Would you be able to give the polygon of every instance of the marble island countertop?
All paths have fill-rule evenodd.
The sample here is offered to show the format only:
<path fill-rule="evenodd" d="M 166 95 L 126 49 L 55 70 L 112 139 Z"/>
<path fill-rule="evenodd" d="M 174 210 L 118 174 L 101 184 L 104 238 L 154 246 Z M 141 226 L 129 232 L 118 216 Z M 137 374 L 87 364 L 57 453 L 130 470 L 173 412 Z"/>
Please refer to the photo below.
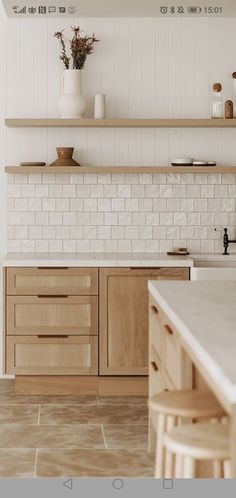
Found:
<path fill-rule="evenodd" d="M 2 259 L 2 266 L 6 267 L 10 266 L 19 267 L 25 266 L 30 267 L 61 267 L 67 266 L 68 267 L 141 267 L 193 267 L 193 260 L 187 256 L 167 256 L 166 254 L 152 253 L 78 253 L 74 254 L 66 253 L 9 253 Z"/>
<path fill-rule="evenodd" d="M 212 386 L 216 386 L 226 403 L 230 405 L 236 404 L 236 282 L 150 282 L 148 285 L 150 293 L 179 332 L 180 339 L 185 346 L 193 361 L 205 371 L 211 381 Z"/>

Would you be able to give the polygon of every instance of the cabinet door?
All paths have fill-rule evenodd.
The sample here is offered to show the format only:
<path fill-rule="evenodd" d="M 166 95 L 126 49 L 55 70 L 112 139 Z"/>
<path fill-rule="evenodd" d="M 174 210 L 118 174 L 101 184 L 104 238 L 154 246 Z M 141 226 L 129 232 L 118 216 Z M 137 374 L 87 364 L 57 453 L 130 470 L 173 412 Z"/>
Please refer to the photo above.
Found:
<path fill-rule="evenodd" d="M 55 334 L 84 335 L 97 335 L 98 331 L 97 316 L 97 297 L 93 296 L 72 296 L 68 297 L 36 296 L 7 296 L 7 335 L 51 335 Z"/>
<path fill-rule="evenodd" d="M 173 268 L 145 269 L 119 268 L 121 269 L 100 269 L 100 328 L 99 333 L 100 337 L 99 341 L 100 347 L 100 374 L 105 375 L 148 375 L 148 280 L 169 278 L 176 279 L 188 279 L 188 269 Z"/>

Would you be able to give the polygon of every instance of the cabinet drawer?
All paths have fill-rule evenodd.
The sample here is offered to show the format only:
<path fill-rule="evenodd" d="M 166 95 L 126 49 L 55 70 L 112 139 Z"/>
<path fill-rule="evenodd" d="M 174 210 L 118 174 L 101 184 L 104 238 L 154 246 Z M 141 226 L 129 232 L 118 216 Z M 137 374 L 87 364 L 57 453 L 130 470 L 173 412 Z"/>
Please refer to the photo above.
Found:
<path fill-rule="evenodd" d="M 178 388 L 180 382 L 181 356 L 181 348 L 180 343 L 172 325 L 169 321 L 164 318 L 163 321 L 163 372 L 175 387 Z"/>
<path fill-rule="evenodd" d="M 80 337 L 52 338 L 54 337 L 47 338 L 11 336 L 7 338 L 7 374 L 29 375 L 97 375 L 98 371 L 98 348 L 97 337 Z"/>
<path fill-rule="evenodd" d="M 149 324 L 150 336 L 149 340 L 150 342 L 149 344 L 150 348 L 154 347 L 157 355 L 158 357 L 159 363 L 161 362 L 162 354 L 162 334 L 163 336 L 162 326 L 161 315 L 158 307 L 154 300 L 150 299 L 149 302 Z"/>
<path fill-rule="evenodd" d="M 159 361 L 156 355 L 156 351 L 152 347 L 150 351 L 149 372 L 149 397 L 150 397 L 159 393 L 164 389 L 163 381 L 159 365 Z"/>
<path fill-rule="evenodd" d="M 10 295 L 90 295 L 98 295 L 98 268 L 7 268 L 7 294 Z"/>
<path fill-rule="evenodd" d="M 57 297 L 17 296 L 7 296 L 7 335 L 50 335 L 54 334 L 83 335 L 96 335 L 98 332 L 98 306 L 97 297 L 93 296 L 87 296 Z"/>

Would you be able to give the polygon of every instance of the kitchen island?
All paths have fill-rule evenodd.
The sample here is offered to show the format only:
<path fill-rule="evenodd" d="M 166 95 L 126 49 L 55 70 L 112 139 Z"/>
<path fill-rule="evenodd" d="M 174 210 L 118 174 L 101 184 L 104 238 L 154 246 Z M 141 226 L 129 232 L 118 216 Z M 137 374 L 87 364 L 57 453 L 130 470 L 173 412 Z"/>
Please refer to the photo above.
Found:
<path fill-rule="evenodd" d="M 154 345 L 154 356 L 160 376 L 159 382 L 153 390 L 157 392 L 165 387 L 168 380 L 172 385 L 166 388 L 194 388 L 194 380 L 191 365 L 198 371 L 208 386 L 218 399 L 231 419 L 231 435 L 230 439 L 231 451 L 231 476 L 236 479 L 236 341 L 236 282 L 177 282 L 149 282 L 150 304 L 150 319 L 154 315 L 160 315 L 166 337 L 161 336 L 160 325 L 156 321 L 157 326 L 150 320 L 150 349 Z M 153 351 L 149 349 L 150 364 L 153 364 Z M 150 375 L 151 389 L 153 389 L 152 374 Z"/>

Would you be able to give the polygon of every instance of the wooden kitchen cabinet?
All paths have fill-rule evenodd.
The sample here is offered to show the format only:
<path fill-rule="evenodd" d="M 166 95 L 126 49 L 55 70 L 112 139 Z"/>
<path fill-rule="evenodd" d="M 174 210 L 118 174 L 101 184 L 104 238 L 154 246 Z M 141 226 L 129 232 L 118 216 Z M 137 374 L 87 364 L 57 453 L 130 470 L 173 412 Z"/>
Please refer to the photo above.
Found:
<path fill-rule="evenodd" d="M 164 314 L 154 299 L 150 295 L 149 300 L 149 359 L 149 391 L 156 394 L 159 392 L 152 384 L 156 384 L 154 375 L 155 369 L 153 363 L 154 360 L 161 375 L 163 388 L 168 389 L 175 389 L 192 388 L 193 382 L 193 366 L 182 347 L 174 326 Z"/>
<path fill-rule="evenodd" d="M 189 269 L 183 268 L 170 268 L 148 269 L 126 268 L 100 269 L 99 306 L 99 335 L 100 375 L 148 375 L 148 280 L 163 280 L 167 279 L 176 280 L 189 280 Z"/>

